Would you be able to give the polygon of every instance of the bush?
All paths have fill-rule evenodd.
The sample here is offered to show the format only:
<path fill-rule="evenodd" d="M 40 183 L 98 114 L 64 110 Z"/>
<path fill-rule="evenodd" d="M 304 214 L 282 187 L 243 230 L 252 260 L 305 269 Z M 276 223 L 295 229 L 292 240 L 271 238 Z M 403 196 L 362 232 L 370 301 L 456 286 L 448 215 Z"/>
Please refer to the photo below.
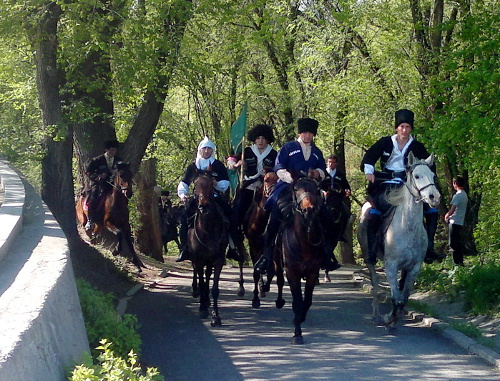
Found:
<path fill-rule="evenodd" d="M 500 263 L 495 263 L 491 262 L 483 265 L 479 264 L 474 265 L 465 271 L 461 272 L 457 274 L 457 280 L 461 287 L 465 293 L 465 302 L 467 307 L 475 314 L 482 314 L 495 315 L 500 313 L 499 307 L 500 303 Z"/>
<path fill-rule="evenodd" d="M 83 364 L 75 367 L 68 379 L 72 381 L 98 381 L 102 380 L 117 381 L 129 380 L 132 381 L 158 381 L 163 379 L 156 368 L 148 368 L 145 375 L 138 365 L 137 356 L 132 350 L 128 355 L 126 360 L 116 356 L 110 348 L 112 344 L 105 339 L 100 342 L 103 344 L 95 349 L 102 351 L 97 358 L 98 364 L 94 365 L 91 357 L 88 355 Z"/>
<path fill-rule="evenodd" d="M 116 313 L 112 295 L 98 291 L 85 281 L 78 279 L 77 286 L 84 318 L 89 342 L 91 348 L 97 347 L 102 339 L 106 339 L 113 343 L 113 351 L 117 356 L 126 357 L 131 350 L 135 353 L 140 354 L 141 339 L 137 331 L 138 327 L 137 319 L 134 315 L 128 314 L 124 314 L 122 318 Z M 98 352 L 94 348 L 91 353 L 94 357 L 98 357 Z"/>
<path fill-rule="evenodd" d="M 493 256 L 481 256 L 470 258 L 467 263 L 467 267 L 455 267 L 451 270 L 444 269 L 441 264 L 436 264 L 424 266 L 415 284 L 415 288 L 422 291 L 435 291 L 447 295 L 451 300 L 462 294 L 464 296 L 466 308 L 475 314 L 483 314 L 491 316 L 496 316 L 500 314 L 500 262 Z M 454 266 L 450 257 L 445 261 L 445 266 Z"/>

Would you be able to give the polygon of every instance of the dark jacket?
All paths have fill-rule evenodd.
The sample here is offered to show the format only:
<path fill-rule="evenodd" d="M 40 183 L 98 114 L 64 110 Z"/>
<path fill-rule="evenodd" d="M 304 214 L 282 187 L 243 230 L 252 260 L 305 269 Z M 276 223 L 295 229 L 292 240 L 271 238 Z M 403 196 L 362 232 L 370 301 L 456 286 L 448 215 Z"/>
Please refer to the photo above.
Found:
<path fill-rule="evenodd" d="M 345 195 L 345 189 L 351 189 L 349 184 L 346 178 L 346 175 L 337 169 L 336 173 L 333 179 L 327 172 L 326 176 L 321 186 L 324 191 L 332 191 L 342 197 Z"/>
<path fill-rule="evenodd" d="M 195 163 L 193 162 L 187 167 L 184 176 L 181 181 L 189 186 L 196 178 L 200 173 L 205 172 L 209 172 L 213 178 L 217 181 L 225 180 L 229 181 L 228 173 L 226 168 L 223 163 L 216 159 L 211 165 L 211 171 L 202 171 L 198 170 Z"/>
<path fill-rule="evenodd" d="M 366 151 L 361 163 L 360 169 L 364 172 L 364 164 L 369 164 L 375 167 L 376 163 L 380 160 L 380 171 L 386 171 L 385 166 L 393 151 L 393 142 L 390 135 L 380 139 Z M 404 159 L 405 166 L 407 163 L 409 152 L 413 152 L 414 156 L 418 159 L 427 159 L 430 155 L 423 144 L 414 139 L 405 154 Z M 431 169 L 435 172 L 435 166 Z"/>
<path fill-rule="evenodd" d="M 250 147 L 246 147 L 244 151 L 245 170 L 244 174 L 249 177 L 253 177 L 257 174 L 257 170 L 258 158 Z M 274 168 L 277 155 L 277 150 L 271 149 L 269 153 L 263 160 L 263 167 L 265 170 L 272 171 Z M 249 180 L 244 181 L 243 187 L 246 187 L 257 180 L 258 180 L 258 176 L 257 178 Z"/>
<path fill-rule="evenodd" d="M 94 182 L 99 182 L 99 176 L 104 173 L 108 174 L 107 180 L 112 173 L 108 168 L 106 158 L 104 154 L 102 154 L 92 159 L 87 166 L 86 175 Z M 118 164 L 123 161 L 120 157 L 114 156 L 111 170 L 118 170 Z"/>

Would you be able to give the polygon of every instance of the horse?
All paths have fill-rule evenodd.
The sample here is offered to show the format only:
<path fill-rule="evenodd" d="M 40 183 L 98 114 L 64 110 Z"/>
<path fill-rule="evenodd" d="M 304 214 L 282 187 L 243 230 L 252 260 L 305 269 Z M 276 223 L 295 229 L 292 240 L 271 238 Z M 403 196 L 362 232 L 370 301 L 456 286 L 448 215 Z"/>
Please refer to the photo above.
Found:
<path fill-rule="evenodd" d="M 117 255 L 121 253 L 123 248 L 122 241 L 125 241 L 132 255 L 132 261 L 140 273 L 144 266 L 134 249 L 132 234 L 129 219 L 129 214 L 128 203 L 133 194 L 132 187 L 132 181 L 133 175 L 129 168 L 128 164 L 124 163 L 119 165 L 118 170 L 112 182 L 107 182 L 111 187 L 111 191 L 103 194 L 96 202 L 99 206 L 95 208 L 101 212 L 96 214 L 94 222 L 94 226 L 92 230 L 85 230 L 90 240 L 105 229 L 113 233 L 116 237 L 117 242 L 113 250 L 113 255 Z M 77 219 L 82 228 L 86 225 L 88 218 L 88 211 L 87 202 L 88 194 L 82 194 L 77 201 L 76 208 Z"/>
<path fill-rule="evenodd" d="M 179 249 L 180 251 L 180 245 L 178 233 L 177 228 L 178 223 L 179 225 L 181 210 L 182 206 L 169 206 L 160 211 L 160 220 L 161 230 L 162 244 L 166 253 L 168 253 L 168 249 L 167 245 L 169 241 L 174 241 Z"/>
<path fill-rule="evenodd" d="M 408 300 L 415 281 L 420 271 L 426 252 L 428 241 L 427 234 L 423 222 L 423 201 L 434 207 L 439 204 L 440 194 L 434 183 L 434 174 L 430 168 L 433 163 L 434 158 L 433 154 L 424 160 L 417 160 L 410 151 L 406 173 L 406 181 L 403 186 L 388 193 L 385 198 L 395 207 L 392 219 L 383 222 L 383 254 L 379 251 L 378 256 L 383 258 L 385 266 L 385 273 L 390 287 L 392 300 L 392 311 L 380 317 L 378 300 L 379 286 L 379 279 L 374 265 L 368 265 L 372 287 L 372 298 L 373 322 L 377 325 L 383 325 L 391 330 L 395 329 L 403 314 L 404 308 Z M 368 252 L 365 221 L 371 205 L 366 203 L 363 208 L 357 235 L 364 257 Z M 402 273 L 398 281 L 398 273 Z"/>
<path fill-rule="evenodd" d="M 213 303 L 211 326 L 222 326 L 218 308 L 219 284 L 220 275 L 225 261 L 225 253 L 228 242 L 228 229 L 222 209 L 215 200 L 213 178 L 206 174 L 201 174 L 194 180 L 194 196 L 197 200 L 198 206 L 193 221 L 193 225 L 188 230 L 187 248 L 192 256 L 193 275 L 192 290 L 192 296 L 200 298 L 199 314 L 202 319 L 209 317 L 208 308 L 210 306 L 209 287 L 210 278 L 213 271 L 213 285 L 211 291 Z"/>
<path fill-rule="evenodd" d="M 253 265 L 258 261 L 264 250 L 263 234 L 265 230 L 268 218 L 268 214 L 264 209 L 265 204 L 274 189 L 277 182 L 278 178 L 275 172 L 267 172 L 264 176 L 263 183 L 255 192 L 253 202 L 244 219 L 243 224 L 243 230 L 248 242 L 251 260 Z M 272 278 L 274 275 L 271 270 L 267 275 L 266 283 L 259 271 L 253 270 L 254 287 L 252 303 L 252 308 L 260 308 L 260 297 L 265 297 L 266 293 L 269 289 Z M 242 276 L 240 276 L 240 287 L 243 283 Z"/>
<path fill-rule="evenodd" d="M 325 242 L 320 216 L 320 212 L 322 204 L 322 198 L 319 192 L 319 184 L 311 178 L 299 178 L 293 185 L 293 215 L 291 223 L 283 222 L 281 233 L 278 238 L 280 242 L 274 258 L 278 289 L 278 296 L 276 300 L 276 307 L 280 309 L 286 303 L 282 296 L 284 283 L 283 268 L 286 272 L 286 276 L 293 297 L 292 306 L 294 314 L 293 322 L 295 327 L 292 344 L 304 344 L 301 325 L 306 319 L 306 315 L 312 304 L 312 296 L 319 277 L 320 267 L 324 258 L 323 246 Z M 305 279 L 304 295 L 302 295 L 301 279 Z"/>

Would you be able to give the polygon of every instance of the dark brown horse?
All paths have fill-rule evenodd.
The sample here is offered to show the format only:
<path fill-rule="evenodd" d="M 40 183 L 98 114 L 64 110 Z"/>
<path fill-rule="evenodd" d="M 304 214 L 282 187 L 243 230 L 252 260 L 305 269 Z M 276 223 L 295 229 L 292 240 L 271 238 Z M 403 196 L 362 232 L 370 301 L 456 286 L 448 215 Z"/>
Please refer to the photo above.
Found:
<path fill-rule="evenodd" d="M 193 274 L 192 293 L 193 297 L 200 297 L 200 305 L 199 310 L 201 319 L 209 316 L 208 309 L 210 305 L 209 286 L 210 276 L 214 273 L 212 290 L 213 308 L 211 326 L 218 326 L 222 324 L 219 316 L 218 305 L 220 275 L 225 261 L 225 253 L 228 242 L 228 231 L 222 208 L 217 203 L 214 196 L 214 182 L 211 176 L 203 174 L 194 179 L 194 195 L 197 200 L 198 207 L 194 217 L 193 226 L 188 229 L 187 247 L 192 256 Z"/>
<path fill-rule="evenodd" d="M 117 243 L 113 251 L 114 255 L 122 253 L 122 242 L 124 239 L 132 255 L 132 261 L 140 271 L 144 266 L 134 249 L 133 241 L 129 219 L 129 213 L 128 204 L 129 200 L 132 196 L 132 180 L 133 176 L 127 164 L 121 164 L 111 184 L 111 191 L 106 193 L 96 201 L 98 210 L 102 212 L 97 214 L 94 220 L 94 229 L 85 233 L 91 238 L 106 229 L 116 235 Z M 87 195 L 81 195 L 77 201 L 76 212 L 78 221 L 82 227 L 86 225 L 88 218 L 88 209 L 86 205 Z"/>
<path fill-rule="evenodd" d="M 278 178 L 275 172 L 268 172 L 264 177 L 262 186 L 256 190 L 253 202 L 245 217 L 243 224 L 243 231 L 248 240 L 250 255 L 253 265 L 258 261 L 264 250 L 263 234 L 267 223 L 268 215 L 264 208 L 265 204 L 273 190 L 277 182 Z M 260 272 L 253 270 L 254 288 L 252 303 L 252 307 L 256 308 L 260 307 L 260 297 L 265 297 L 267 290 L 268 292 L 273 275 L 272 271 L 267 273 L 267 282 L 265 282 Z M 244 284 L 241 276 L 240 287 Z"/>
<path fill-rule="evenodd" d="M 312 304 L 313 291 L 318 279 L 320 267 L 324 257 L 324 237 L 320 217 L 320 212 L 322 201 L 317 181 L 309 178 L 300 178 L 293 185 L 293 224 L 284 223 L 280 239 L 280 255 L 275 257 L 275 261 L 278 290 L 278 297 L 276 301 L 277 308 L 281 308 L 285 302 L 282 296 L 284 281 L 283 268 L 285 272 L 293 298 L 292 305 L 294 316 L 295 331 L 292 344 L 303 344 L 301 325 L 305 320 L 308 311 Z M 305 288 L 303 297 L 301 282 L 305 278 Z"/>

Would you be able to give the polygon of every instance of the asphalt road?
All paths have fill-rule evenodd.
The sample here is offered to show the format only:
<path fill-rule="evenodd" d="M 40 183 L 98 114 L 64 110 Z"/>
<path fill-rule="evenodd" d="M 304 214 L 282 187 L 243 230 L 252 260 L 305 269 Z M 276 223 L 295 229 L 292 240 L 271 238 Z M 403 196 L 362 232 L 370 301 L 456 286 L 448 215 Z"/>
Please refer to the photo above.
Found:
<path fill-rule="evenodd" d="M 315 288 L 313 304 L 303 327 L 304 345 L 292 345 L 293 328 L 292 323 L 291 296 L 286 284 L 284 296 L 288 303 L 280 310 L 275 308 L 276 288 L 275 283 L 259 309 L 252 309 L 251 302 L 253 287 L 250 268 L 245 270 L 246 294 L 241 298 L 237 297 L 237 272 L 236 268 L 224 267 L 222 276 L 220 306 L 223 327 L 211 328 L 209 319 L 202 321 L 198 316 L 198 303 L 190 294 L 191 275 L 187 273 L 175 273 L 159 280 L 155 287 L 140 291 L 129 301 L 127 312 L 136 314 L 141 325 L 140 333 L 143 341 L 142 361 L 145 365 L 158 367 L 166 381 L 284 380 L 500 380 L 498 371 L 478 357 L 467 353 L 453 342 L 443 337 L 436 331 L 417 322 L 405 321 L 395 334 L 390 334 L 382 327 L 376 327 L 370 323 L 371 298 L 352 284 L 352 269 L 344 267 L 333 274 L 332 283 L 322 283 Z"/>

